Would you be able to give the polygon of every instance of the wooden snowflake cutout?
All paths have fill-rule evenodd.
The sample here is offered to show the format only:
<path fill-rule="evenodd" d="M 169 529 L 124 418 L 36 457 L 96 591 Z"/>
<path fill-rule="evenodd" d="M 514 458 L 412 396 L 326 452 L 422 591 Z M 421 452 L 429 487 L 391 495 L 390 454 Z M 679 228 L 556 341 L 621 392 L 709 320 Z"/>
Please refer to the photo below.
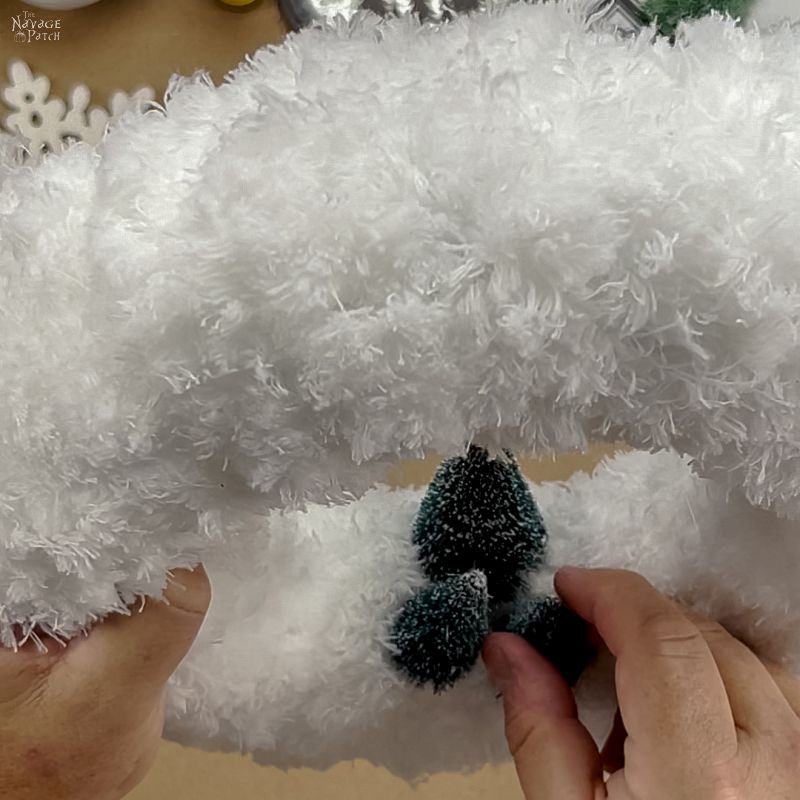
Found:
<path fill-rule="evenodd" d="M 69 93 L 68 102 L 56 97 L 50 98 L 50 81 L 46 76 L 33 74 L 25 61 L 15 60 L 9 63 L 10 85 L 3 89 L 3 100 L 12 110 L 4 124 L 9 132 L 21 138 L 23 147 L 31 158 L 47 152 L 57 152 L 70 142 L 77 141 L 95 144 L 101 139 L 107 128 L 131 109 L 144 110 L 154 98 L 156 92 L 150 87 L 143 87 L 130 94 L 120 91 L 113 93 L 109 100 L 109 109 L 96 106 L 90 109 L 91 93 L 87 86 L 78 83 Z"/>

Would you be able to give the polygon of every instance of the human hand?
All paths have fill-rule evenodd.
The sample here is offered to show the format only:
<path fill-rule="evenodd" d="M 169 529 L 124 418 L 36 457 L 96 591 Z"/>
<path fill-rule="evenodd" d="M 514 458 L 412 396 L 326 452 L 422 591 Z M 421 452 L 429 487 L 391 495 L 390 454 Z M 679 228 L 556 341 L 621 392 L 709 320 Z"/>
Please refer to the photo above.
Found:
<path fill-rule="evenodd" d="M 558 572 L 555 585 L 564 602 L 594 627 L 616 659 L 616 683 L 619 706 L 618 719 L 602 754 L 577 718 L 573 694 L 556 670 L 520 637 L 506 633 L 491 634 L 482 653 L 488 670 L 505 699 L 506 735 L 527 800 L 795 800 L 800 796 L 800 683 L 781 668 L 763 661 L 716 623 L 688 613 L 656 591 L 645 579 L 629 571 L 568 569 Z M 603 769 L 611 774 L 606 783 Z"/>
<path fill-rule="evenodd" d="M 174 570 L 174 578 L 164 595 L 170 604 L 148 600 L 140 613 L 136 605 L 129 616 L 113 614 L 94 626 L 87 636 L 77 636 L 64 647 L 54 642 L 48 643 L 48 652 L 41 653 L 29 642 L 16 653 L 0 647 L 0 796 L 5 800 L 119 800 L 141 781 L 154 760 L 163 729 L 165 684 L 188 650 L 199 629 L 210 602 L 210 585 L 201 565 L 192 571 Z"/>

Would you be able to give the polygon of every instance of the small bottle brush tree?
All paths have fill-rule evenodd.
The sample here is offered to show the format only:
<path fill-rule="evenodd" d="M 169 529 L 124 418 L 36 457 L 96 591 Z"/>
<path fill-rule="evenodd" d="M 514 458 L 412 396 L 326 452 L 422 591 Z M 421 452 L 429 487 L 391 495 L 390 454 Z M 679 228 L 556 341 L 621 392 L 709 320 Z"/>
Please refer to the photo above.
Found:
<path fill-rule="evenodd" d="M 418 685 L 432 683 L 435 693 L 451 686 L 474 665 L 479 655 L 482 644 L 489 631 L 487 582 L 483 573 L 477 570 L 461 575 L 457 575 L 433 583 L 419 592 L 405 604 L 395 625 L 393 641 L 397 651 L 395 658 L 397 665 Z"/>
<path fill-rule="evenodd" d="M 587 627 L 583 620 L 567 608 L 558 598 L 550 596 L 540 596 L 525 599 L 516 605 L 503 623 L 495 625 L 495 629 L 521 635 L 558 669 L 570 685 L 574 685 L 585 667 L 595 655 L 587 637 Z"/>
<path fill-rule="evenodd" d="M 390 636 L 395 665 L 417 685 L 432 684 L 436 693 L 451 686 L 474 665 L 490 629 L 511 631 L 524 636 L 558 667 L 572 683 L 591 658 L 582 622 L 554 597 L 519 598 L 526 574 L 538 568 L 544 560 L 547 536 L 542 517 L 512 454 L 493 460 L 484 449 L 470 445 L 466 455 L 446 460 L 439 468 L 421 504 L 412 533 L 423 571 L 431 583 L 408 601 L 397 616 Z"/>
<path fill-rule="evenodd" d="M 446 460 L 437 472 L 421 504 L 412 536 L 426 575 L 433 580 L 477 568 L 485 573 L 493 601 L 509 601 L 513 599 L 526 571 L 539 566 L 545 554 L 547 535 L 540 513 L 511 454 L 507 454 L 508 461 L 490 458 L 486 450 L 472 445 L 465 456 Z"/>

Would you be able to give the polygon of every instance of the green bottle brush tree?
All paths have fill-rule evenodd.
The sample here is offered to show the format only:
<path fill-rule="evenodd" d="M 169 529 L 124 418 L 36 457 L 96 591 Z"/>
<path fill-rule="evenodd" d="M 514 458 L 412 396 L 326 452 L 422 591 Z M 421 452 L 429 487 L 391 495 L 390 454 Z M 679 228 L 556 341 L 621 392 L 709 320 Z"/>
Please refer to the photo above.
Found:
<path fill-rule="evenodd" d="M 465 454 L 442 462 L 422 501 L 414 524 L 413 537 L 423 571 L 430 583 L 407 601 L 395 619 L 391 636 L 392 654 L 396 666 L 417 685 L 431 685 L 436 693 L 452 686 L 475 665 L 484 640 L 491 630 L 522 634 L 573 683 L 593 656 L 583 622 L 553 597 L 531 597 L 523 591 L 526 575 L 541 567 L 548 538 L 541 514 L 512 453 L 493 460 L 485 449 L 471 445 Z"/>

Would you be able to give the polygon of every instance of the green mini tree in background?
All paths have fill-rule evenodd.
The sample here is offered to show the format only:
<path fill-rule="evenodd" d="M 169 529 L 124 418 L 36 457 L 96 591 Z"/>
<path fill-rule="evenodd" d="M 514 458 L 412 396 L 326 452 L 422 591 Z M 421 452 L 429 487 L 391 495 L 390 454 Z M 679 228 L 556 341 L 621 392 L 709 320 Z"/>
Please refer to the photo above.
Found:
<path fill-rule="evenodd" d="M 649 22 L 657 21 L 659 33 L 666 36 L 674 34 L 679 22 L 684 19 L 699 18 L 707 15 L 714 11 L 722 13 L 727 13 L 734 18 L 744 18 L 753 4 L 753 0 L 645 0 L 642 6 L 642 10 Z"/>
<path fill-rule="evenodd" d="M 407 601 L 395 622 L 392 638 L 396 652 L 393 656 L 398 667 L 417 685 L 432 683 L 435 693 L 451 686 L 474 665 L 479 656 L 482 644 L 489 631 L 489 605 L 486 578 L 479 570 L 432 583 Z"/>
<path fill-rule="evenodd" d="M 547 536 L 541 515 L 513 456 L 507 453 L 508 460 L 491 459 L 485 449 L 472 445 L 465 455 L 445 460 L 437 472 L 420 506 L 413 533 L 425 574 L 432 580 L 478 568 L 487 576 L 489 596 L 496 602 L 512 600 L 526 571 L 536 568 L 544 558 Z"/>

